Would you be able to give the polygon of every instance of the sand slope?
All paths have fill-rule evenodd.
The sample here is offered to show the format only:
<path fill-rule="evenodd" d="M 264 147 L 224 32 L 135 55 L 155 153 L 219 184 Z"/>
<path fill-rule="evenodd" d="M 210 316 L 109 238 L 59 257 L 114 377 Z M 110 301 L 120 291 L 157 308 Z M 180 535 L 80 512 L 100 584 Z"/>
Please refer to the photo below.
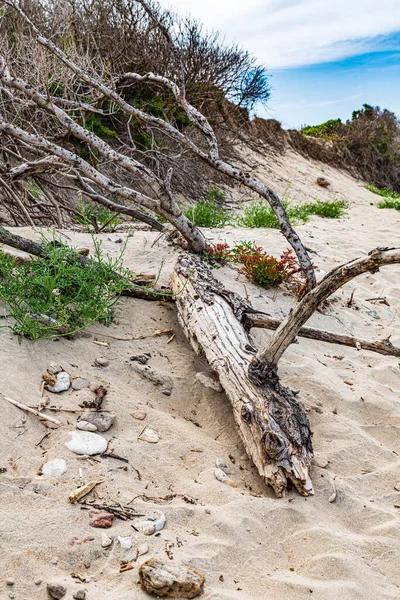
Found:
<path fill-rule="evenodd" d="M 107 328 L 96 324 L 89 329 L 97 335 L 53 342 L 20 342 L 5 329 L 0 329 L 0 368 L 1 392 L 28 404 L 38 403 L 41 374 L 51 359 L 62 364 L 72 375 L 108 383 L 110 390 L 103 407 L 117 413 L 115 425 L 105 434 L 111 450 L 130 459 L 128 465 L 112 459 L 81 460 L 63 446 L 69 431 L 75 428 L 75 413 L 56 413 L 64 424 L 39 443 L 47 430 L 42 423 L 0 399 L 2 414 L 0 429 L 0 466 L 8 469 L 0 475 L 1 529 L 0 556 L 0 598 L 8 598 L 11 592 L 17 600 L 34 600 L 46 597 L 45 582 L 57 579 L 66 585 L 68 600 L 76 590 L 86 588 L 88 600 L 127 600 L 147 598 L 137 584 L 137 568 L 119 574 L 120 561 L 135 555 L 134 550 L 123 550 L 116 542 L 107 550 L 101 549 L 100 530 L 90 528 L 88 512 L 68 503 L 68 493 L 81 483 L 80 468 L 85 482 L 97 478 L 106 480 L 96 489 L 100 500 L 114 499 L 124 504 L 141 495 L 160 497 L 170 494 L 185 494 L 197 499 L 197 505 L 188 504 L 179 495 L 168 504 L 159 505 L 136 499 L 130 504 L 146 515 L 160 508 L 167 515 L 167 524 L 160 536 L 147 538 L 131 529 L 130 522 L 115 521 L 109 535 L 133 535 L 134 544 L 148 541 L 151 555 L 165 556 L 165 542 L 173 543 L 173 557 L 206 573 L 205 600 L 282 600 L 394 600 L 400 597 L 399 493 L 393 487 L 400 482 L 400 371 L 398 359 L 304 339 L 289 348 L 279 365 L 283 382 L 300 391 L 299 398 L 309 412 L 317 461 L 329 460 L 327 469 L 315 465 L 312 474 L 316 495 L 305 499 L 291 491 L 285 499 L 277 500 L 261 481 L 244 452 L 226 396 L 204 387 L 196 378 L 196 372 L 209 370 L 205 363 L 193 353 L 180 330 L 172 305 L 124 299 L 118 307 L 118 324 Z M 377 246 L 400 246 L 400 212 L 375 208 L 377 199 L 347 174 L 305 160 L 291 152 L 277 162 L 268 157 L 260 173 L 281 194 L 289 181 L 298 201 L 345 196 L 351 204 L 348 218 L 337 221 L 314 219 L 298 229 L 321 272 Z M 392 342 L 400 345 L 400 266 L 383 268 L 376 276 L 365 275 L 344 288 L 326 314 L 315 314 L 310 324 L 371 339 L 392 335 Z M 156 235 L 138 230 L 128 241 L 125 263 L 138 271 L 153 272 L 165 261 L 160 281 L 166 283 L 177 253 L 162 241 L 151 247 Z M 278 255 L 287 245 L 278 231 L 225 229 L 206 232 L 214 241 L 252 239 Z M 284 316 L 294 300 L 284 290 L 264 292 L 245 283 L 253 304 L 275 316 Z M 131 355 L 149 352 L 151 369 L 174 380 L 171 396 L 133 371 Z M 65 458 L 69 471 L 59 478 L 36 475 L 41 464 L 52 458 Z M 167 345 L 167 337 L 124 342 L 100 336 L 99 332 L 118 337 L 138 337 L 166 327 L 174 328 L 177 337 Z M 216 481 L 213 473 L 216 456 L 231 463 L 236 489 Z M 51 402 L 59 407 L 77 408 L 81 392 L 67 392 L 61 395 L 51 394 Z M 228 267 L 215 272 L 231 287 L 244 294 L 244 280 Z M 124 234 L 102 235 L 104 250 L 115 256 L 122 245 L 114 242 Z M 161 436 L 158 445 L 136 439 L 145 423 Z M 91 245 L 86 234 L 65 232 L 75 245 Z M 320 174 L 332 181 L 331 191 L 322 190 L 313 183 Z M 102 370 L 92 365 L 97 356 L 107 357 L 111 364 Z M 138 408 L 147 411 L 146 421 L 135 420 L 130 414 Z M 390 305 L 369 303 L 368 298 L 385 297 Z M 109 350 L 93 343 L 95 338 L 110 341 Z M 330 504 L 333 478 L 338 492 L 336 501 Z M 72 545 L 71 540 L 89 537 L 94 540 Z M 350 308 L 345 304 L 354 288 L 354 304 Z M 5 586 L 7 576 L 16 580 L 13 588 Z M 89 581 L 82 583 L 71 577 L 72 572 Z M 25 228 L 22 235 L 38 236 Z M 269 334 L 257 332 L 256 340 Z"/>

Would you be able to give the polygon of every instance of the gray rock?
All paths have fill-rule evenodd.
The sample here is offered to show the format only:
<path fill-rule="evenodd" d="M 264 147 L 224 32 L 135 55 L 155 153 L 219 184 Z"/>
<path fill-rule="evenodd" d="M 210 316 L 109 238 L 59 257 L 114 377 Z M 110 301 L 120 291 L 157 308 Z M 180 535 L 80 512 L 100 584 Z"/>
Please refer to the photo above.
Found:
<path fill-rule="evenodd" d="M 102 357 L 99 357 L 95 359 L 95 366 L 104 367 L 105 367 L 109 366 L 109 362 L 106 358 Z"/>
<path fill-rule="evenodd" d="M 85 431 L 74 431 L 69 433 L 71 437 L 70 441 L 65 443 L 66 447 L 73 452 L 80 455 L 92 455 L 101 454 L 106 451 L 108 443 L 106 439 L 94 433 Z"/>
<path fill-rule="evenodd" d="M 108 430 L 113 424 L 115 420 L 115 414 L 105 411 L 89 412 L 89 411 L 82 414 L 80 422 L 85 421 L 90 424 L 94 425 L 100 432 L 104 432 Z"/>
<path fill-rule="evenodd" d="M 198 372 L 196 375 L 196 379 L 202 383 L 205 387 L 213 389 L 218 392 L 221 393 L 223 392 L 223 389 L 219 381 L 219 380 L 216 379 L 203 372 Z"/>
<path fill-rule="evenodd" d="M 194 569 L 188 567 L 170 562 L 167 563 L 160 559 L 151 558 L 143 563 L 139 569 L 139 577 L 142 588 L 147 592 L 160 597 L 179 598 L 194 598 L 201 593 L 205 578 L 202 573 Z"/>
<path fill-rule="evenodd" d="M 73 597 L 76 600 L 85 600 L 86 598 L 86 591 L 82 589 L 74 593 Z"/>
<path fill-rule="evenodd" d="M 48 583 L 47 586 L 47 590 L 50 596 L 55 599 L 58 600 L 65 596 L 65 595 L 67 591 L 65 587 L 58 583 Z"/>
<path fill-rule="evenodd" d="M 51 392 L 55 393 L 59 393 L 68 390 L 70 386 L 70 376 L 67 372 L 63 371 L 56 375 L 56 382 L 54 386 L 47 386 L 47 389 Z"/>
<path fill-rule="evenodd" d="M 14 586 L 15 583 L 14 579 L 10 578 L 7 578 L 5 581 L 6 585 L 9 586 Z"/>
<path fill-rule="evenodd" d="M 381 318 L 379 314 L 378 314 L 376 310 L 368 310 L 367 313 L 368 315 L 377 320 L 380 320 Z"/>
<path fill-rule="evenodd" d="M 72 382 L 72 386 L 71 386 L 73 390 L 81 390 L 85 388 L 89 387 L 89 381 L 83 378 L 77 377 Z"/>
<path fill-rule="evenodd" d="M 96 425 L 85 420 L 79 420 L 77 424 L 77 429 L 85 431 L 89 431 L 93 432 L 97 431 L 97 429 Z"/>
<path fill-rule="evenodd" d="M 54 459 L 47 462 L 43 465 L 42 471 L 43 475 L 56 476 L 60 476 L 64 474 L 67 470 L 66 460 L 62 459 Z"/>

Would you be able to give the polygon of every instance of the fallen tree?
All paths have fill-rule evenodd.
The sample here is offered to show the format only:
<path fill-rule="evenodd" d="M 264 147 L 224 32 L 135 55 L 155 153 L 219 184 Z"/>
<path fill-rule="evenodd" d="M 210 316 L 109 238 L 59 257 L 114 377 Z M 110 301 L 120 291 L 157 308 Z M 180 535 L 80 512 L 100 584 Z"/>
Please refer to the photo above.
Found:
<path fill-rule="evenodd" d="M 248 335 L 249 323 L 256 322 L 259 317 L 248 302 L 228 290 L 214 278 L 209 268 L 196 257 L 185 255 L 178 258 L 171 280 L 171 290 L 178 296 L 176 301 L 179 320 L 188 339 L 196 352 L 205 356 L 212 369 L 217 373 L 231 403 L 238 428 L 246 450 L 266 483 L 272 486 L 278 498 L 284 495 L 289 480 L 303 496 L 313 493 L 310 475 L 311 460 L 313 455 L 310 426 L 305 410 L 298 402 L 294 393 L 280 383 L 277 371 L 278 362 L 283 353 L 299 333 L 303 325 L 323 301 L 348 281 L 367 271 L 374 273 L 382 266 L 400 262 L 400 249 L 377 249 L 364 257 L 356 259 L 331 271 L 288 315 L 265 345 L 257 351 Z"/>

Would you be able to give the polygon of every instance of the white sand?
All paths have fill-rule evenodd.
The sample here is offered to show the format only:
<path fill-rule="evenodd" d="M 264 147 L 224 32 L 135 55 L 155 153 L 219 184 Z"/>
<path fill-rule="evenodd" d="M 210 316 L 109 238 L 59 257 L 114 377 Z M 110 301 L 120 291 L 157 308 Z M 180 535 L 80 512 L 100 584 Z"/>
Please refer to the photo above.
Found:
<path fill-rule="evenodd" d="M 179 328 L 173 306 L 124 298 L 118 307 L 118 324 L 108 328 L 96 324 L 89 329 L 118 337 L 137 337 L 168 326 L 176 331 L 176 338 L 167 345 L 167 336 L 127 342 L 96 336 L 111 343 L 108 350 L 93 343 L 94 337 L 34 343 L 19 340 L 6 329 L 0 329 L 0 368 L 1 392 L 27 404 L 38 404 L 41 375 L 50 360 L 60 362 L 71 375 L 106 382 L 111 389 L 102 406 L 117 413 L 115 425 L 104 436 L 110 440 L 109 450 L 129 458 L 129 465 L 108 458 L 88 463 L 63 446 L 78 417 L 72 412 L 49 413 L 64 423 L 38 446 L 47 429 L 35 418 L 0 400 L 2 415 L 0 430 L 0 467 L 8 467 L 0 477 L 1 510 L 0 599 L 13 594 L 17 600 L 45 599 L 45 583 L 56 579 L 68 587 L 67 600 L 78 589 L 86 588 L 88 600 L 128 600 L 149 598 L 137 586 L 137 565 L 148 556 L 165 556 L 165 542 L 173 543 L 174 558 L 206 573 L 205 600 L 224 600 L 394 600 L 400 597 L 399 493 L 393 487 L 400 482 L 400 376 L 399 359 L 308 340 L 292 346 L 283 357 L 279 370 L 284 383 L 300 390 L 299 399 L 309 411 L 317 462 L 328 459 L 328 468 L 314 466 L 312 475 L 316 496 L 304 499 L 292 490 L 285 499 L 277 500 L 258 476 L 246 456 L 226 397 L 201 385 L 195 374 L 209 369 L 192 351 Z M 346 197 L 351 205 L 348 218 L 333 220 L 314 219 L 298 229 L 319 268 L 325 271 L 377 246 L 400 246 L 400 212 L 375 208 L 378 198 L 364 189 L 361 183 L 336 170 L 307 161 L 291 152 L 276 163 L 271 162 L 261 175 L 281 194 L 290 180 L 298 201 Z M 373 340 L 391 336 L 392 343 L 400 345 L 400 266 L 390 266 L 375 275 L 365 275 L 343 288 L 327 315 L 316 314 L 309 323 L 329 330 L 353 334 Z M 110 549 L 101 549 L 102 530 L 90 528 L 88 512 L 68 503 L 68 494 L 81 483 L 79 468 L 83 470 L 83 482 L 104 478 L 105 482 L 96 488 L 99 501 L 116 500 L 124 504 L 141 494 L 158 497 L 174 493 L 196 497 L 197 505 L 186 504 L 179 495 L 170 504 L 158 505 L 137 499 L 130 505 L 146 516 L 161 508 L 167 516 L 167 526 L 158 538 L 135 533 L 129 522 L 115 521 L 108 536 L 134 536 L 133 550 L 123 550 L 116 541 Z M 161 282 L 166 283 L 177 252 L 161 241 L 151 248 L 156 234 L 141 231 L 128 240 L 125 263 L 140 272 L 155 272 L 165 259 Z M 205 232 L 215 241 L 251 239 L 277 255 L 288 246 L 279 232 L 270 230 L 240 230 L 230 228 Z M 294 300 L 282 290 L 263 292 L 246 282 L 246 288 L 255 306 L 275 316 L 284 316 Z M 149 366 L 175 383 L 170 397 L 133 371 L 130 355 L 151 352 Z M 232 467 L 236 489 L 217 482 L 213 473 L 216 456 L 229 462 L 229 454 L 236 460 Z M 69 470 L 59 478 L 36 475 L 41 465 L 52 458 L 65 458 Z M 147 540 L 151 551 L 128 572 L 119 573 L 120 561 L 134 555 L 136 544 Z M 226 284 L 244 294 L 244 279 L 229 267 L 215 272 Z M 60 395 L 50 394 L 52 403 L 60 407 L 78 408 L 80 392 L 67 392 Z M 136 438 L 146 424 L 160 435 L 159 444 L 149 444 Z M 113 242 L 120 234 L 104 235 L 104 250 L 115 256 L 122 246 Z M 90 245 L 89 235 L 66 232 L 74 245 Z M 332 181 L 331 190 L 323 190 L 313 183 L 320 174 Z M 111 362 L 102 370 L 92 365 L 100 355 Z M 135 420 L 130 414 L 138 408 L 148 413 L 144 421 Z M 367 298 L 385 297 L 390 305 L 368 303 Z M 89 536 L 95 539 L 73 546 L 70 540 Z M 333 478 L 337 489 L 337 500 L 330 504 Z M 354 304 L 350 309 L 345 303 L 354 288 Z M 6 577 L 15 579 L 14 587 L 5 586 Z M 79 574 L 87 583 L 71 578 L 71 573 Z M 36 236 L 24 228 L 20 234 Z M 258 331 L 257 340 L 268 333 Z M 368 313 L 376 310 L 379 320 Z"/>

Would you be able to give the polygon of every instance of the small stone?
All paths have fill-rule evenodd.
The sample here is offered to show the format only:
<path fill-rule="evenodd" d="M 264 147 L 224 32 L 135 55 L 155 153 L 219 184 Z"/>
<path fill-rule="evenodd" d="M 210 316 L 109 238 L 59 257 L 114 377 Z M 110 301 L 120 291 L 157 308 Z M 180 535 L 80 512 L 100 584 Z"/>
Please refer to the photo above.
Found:
<path fill-rule="evenodd" d="M 85 600 L 86 598 L 86 591 L 81 589 L 82 590 L 79 590 L 73 594 L 73 598 L 76 600 Z"/>
<path fill-rule="evenodd" d="M 65 443 L 66 447 L 73 452 L 80 455 L 92 455 L 101 454 L 106 451 L 108 443 L 106 439 L 99 435 L 91 432 L 83 431 L 74 431 L 69 433 L 71 440 Z"/>
<path fill-rule="evenodd" d="M 137 555 L 138 557 L 147 554 L 149 551 L 149 546 L 147 542 L 144 542 L 138 546 Z"/>
<path fill-rule="evenodd" d="M 57 565 L 59 561 L 59 557 L 55 556 L 57 557 L 53 557 L 53 559 L 51 559 L 50 564 L 55 565 Z"/>
<path fill-rule="evenodd" d="M 131 413 L 131 416 L 135 419 L 139 420 L 143 420 L 146 418 L 147 414 L 145 411 L 138 410 Z"/>
<path fill-rule="evenodd" d="M 48 583 L 47 586 L 47 590 L 50 596 L 54 599 L 58 600 L 62 598 L 66 593 L 66 588 L 60 584 L 56 583 Z"/>
<path fill-rule="evenodd" d="M 152 535 L 157 532 L 161 531 L 165 527 L 166 521 L 165 514 L 160 511 L 156 511 L 158 512 L 151 516 L 147 520 L 143 521 L 135 522 L 133 525 L 134 529 L 146 535 Z"/>
<path fill-rule="evenodd" d="M 142 355 L 134 355 L 130 357 L 130 360 L 133 361 L 138 362 L 143 365 L 147 364 L 147 363 L 149 360 L 150 356 L 145 354 L 140 354 Z"/>
<path fill-rule="evenodd" d="M 7 578 L 5 581 L 6 585 L 9 586 L 13 586 L 15 583 L 14 579 L 10 578 Z"/>
<path fill-rule="evenodd" d="M 167 563 L 160 559 L 151 558 L 143 563 L 139 569 L 139 577 L 142 588 L 147 592 L 160 597 L 179 598 L 194 598 L 201 593 L 205 578 L 203 574 L 196 570 L 185 566 L 170 562 Z"/>
<path fill-rule="evenodd" d="M 132 548 L 132 541 L 131 537 L 127 536 L 129 537 L 118 536 L 117 538 L 122 548 L 128 550 L 131 548 Z"/>
<path fill-rule="evenodd" d="M 93 432 L 97 431 L 97 429 L 96 425 L 85 420 L 79 420 L 76 426 L 78 430 L 89 431 Z"/>
<path fill-rule="evenodd" d="M 89 386 L 90 391 L 94 393 L 96 393 L 98 389 L 101 385 L 100 383 L 96 382 L 91 382 Z"/>
<path fill-rule="evenodd" d="M 329 462 L 327 458 L 327 457 L 324 456 L 319 454 L 316 454 L 313 459 L 313 464 L 321 468 L 325 468 L 328 466 Z"/>
<path fill-rule="evenodd" d="M 54 459 L 47 462 L 43 465 L 42 472 L 43 475 L 54 476 L 60 476 L 64 474 L 67 470 L 66 460 L 62 459 Z"/>
<path fill-rule="evenodd" d="M 48 373 L 53 374 L 51 375 L 56 375 L 61 372 L 63 371 L 63 370 L 62 366 L 54 362 L 51 362 L 47 368 Z"/>
<path fill-rule="evenodd" d="M 109 362 L 106 358 L 102 357 L 99 357 L 95 359 L 95 366 L 102 367 L 102 368 L 107 367 L 109 366 Z"/>
<path fill-rule="evenodd" d="M 76 391 L 81 390 L 85 388 L 89 387 L 89 381 L 83 378 L 77 377 L 72 382 L 72 386 L 71 384 L 72 389 Z"/>
<path fill-rule="evenodd" d="M 232 472 L 230 468 L 221 458 L 217 458 L 216 461 L 216 467 L 220 469 L 227 475 L 231 475 L 232 473 Z"/>
<path fill-rule="evenodd" d="M 232 487 L 235 487 L 235 484 L 233 480 L 228 477 L 224 471 L 220 468 L 216 468 L 214 471 L 214 476 L 215 474 L 216 479 Z"/>
<path fill-rule="evenodd" d="M 55 393 L 59 393 L 68 390 L 70 386 L 70 376 L 67 372 L 63 371 L 56 375 L 56 382 L 54 386 L 47 386 L 48 391 Z"/>
<path fill-rule="evenodd" d="M 42 580 L 40 579 L 36 579 L 34 582 L 35 585 L 38 586 L 42 583 Z"/>
<path fill-rule="evenodd" d="M 394 486 L 395 491 L 399 491 L 400 493 L 400 482 L 398 483 Z"/>
<path fill-rule="evenodd" d="M 104 511 L 104 512 L 91 511 L 88 515 L 92 518 L 89 522 L 89 526 L 96 528 L 109 528 L 113 525 L 114 515 L 110 513 Z"/>
<path fill-rule="evenodd" d="M 115 418 L 115 414 L 105 411 L 98 411 L 96 412 L 86 412 L 82 414 L 80 422 L 85 421 L 95 426 L 100 432 L 104 432 L 111 428 L 114 422 Z"/>
<path fill-rule="evenodd" d="M 223 390 L 223 389 L 219 381 L 210 376 L 203 372 L 198 372 L 196 375 L 196 379 L 198 379 L 206 388 L 210 388 L 222 394 Z"/>
<path fill-rule="evenodd" d="M 139 435 L 138 439 L 145 441 L 149 443 L 156 443 L 159 441 L 159 437 L 157 433 L 151 429 L 146 427 L 143 432 Z"/>
<path fill-rule="evenodd" d="M 367 313 L 368 315 L 377 320 L 380 320 L 381 318 L 379 314 L 378 314 L 376 310 L 368 310 Z"/>
<path fill-rule="evenodd" d="M 89 248 L 84 247 L 80 247 L 76 249 L 77 254 L 78 254 L 82 256 L 89 256 L 90 251 Z"/>
<path fill-rule="evenodd" d="M 101 535 L 101 545 L 103 548 L 107 548 L 112 545 L 113 541 L 105 532 L 102 532 Z"/>

